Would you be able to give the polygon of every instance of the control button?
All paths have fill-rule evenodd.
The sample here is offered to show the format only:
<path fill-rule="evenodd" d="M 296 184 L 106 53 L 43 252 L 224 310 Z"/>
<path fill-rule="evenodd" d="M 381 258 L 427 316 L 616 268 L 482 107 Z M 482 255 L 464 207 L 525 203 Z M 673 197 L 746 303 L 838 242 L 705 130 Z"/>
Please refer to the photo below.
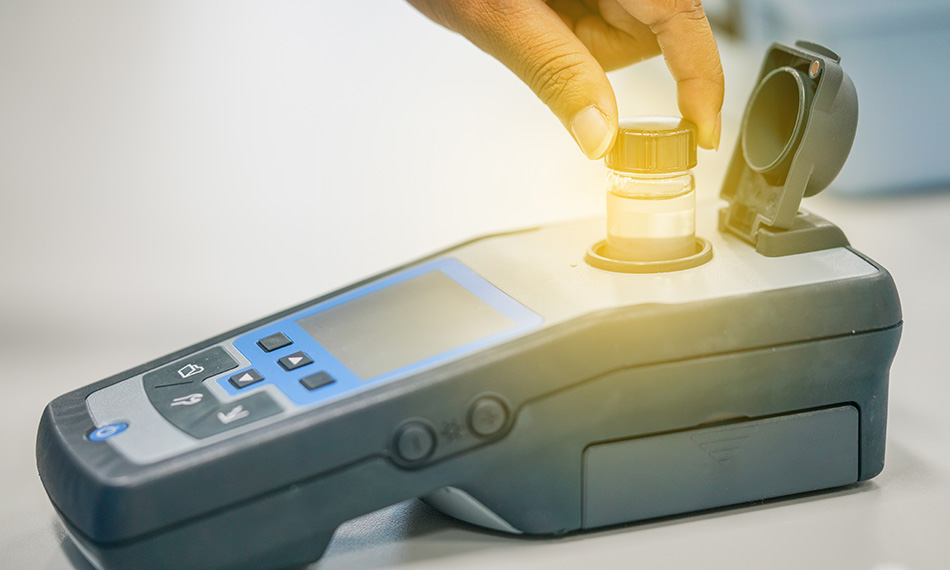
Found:
<path fill-rule="evenodd" d="M 218 406 L 218 402 L 202 384 L 183 384 L 161 385 L 147 391 L 148 396 L 154 407 L 168 420 L 182 429 L 189 424 L 214 411 Z"/>
<path fill-rule="evenodd" d="M 222 347 L 214 347 L 145 374 L 143 380 L 146 391 L 160 387 L 193 383 L 199 383 L 206 379 L 237 367 L 238 363 Z"/>
<path fill-rule="evenodd" d="M 191 406 L 199 404 L 204 400 L 204 394 L 200 393 L 192 393 L 187 395 L 174 398 L 169 405 L 170 407 L 183 406 Z"/>
<path fill-rule="evenodd" d="M 262 381 L 264 378 L 257 370 L 253 369 L 248 370 L 231 376 L 229 380 L 234 387 L 240 389 L 258 382 Z"/>
<path fill-rule="evenodd" d="M 395 450 L 398 456 L 406 461 L 413 462 L 423 460 L 429 456 L 434 452 L 436 444 L 436 439 L 432 430 L 426 425 L 420 422 L 410 422 L 400 428 L 396 435 L 395 442 Z"/>
<path fill-rule="evenodd" d="M 250 411 L 246 409 L 243 404 L 238 404 L 231 407 L 226 411 L 219 411 L 216 416 L 219 422 L 223 425 L 228 425 L 232 423 L 249 417 Z"/>
<path fill-rule="evenodd" d="M 258 392 L 247 397 L 217 406 L 213 413 L 205 415 L 188 426 L 180 426 L 183 430 L 197 438 L 203 438 L 280 413 L 283 409 L 265 392 Z"/>
<path fill-rule="evenodd" d="M 258 346 L 266 352 L 271 352 L 292 344 L 293 342 L 284 334 L 279 332 L 263 338 L 257 342 Z"/>
<path fill-rule="evenodd" d="M 177 370 L 178 375 L 183 379 L 185 379 L 200 373 L 204 372 L 205 368 L 202 366 L 191 363 L 184 364 L 184 366 Z"/>
<path fill-rule="evenodd" d="M 285 370 L 290 371 L 313 363 L 313 360 L 306 354 L 304 352 L 300 351 L 281 358 L 277 361 Z"/>
<path fill-rule="evenodd" d="M 92 431 L 88 436 L 89 441 L 98 442 L 104 441 L 124 431 L 128 428 L 128 424 L 120 422 L 100 427 Z"/>
<path fill-rule="evenodd" d="M 508 417 L 508 410 L 504 403 L 497 398 L 490 396 L 484 396 L 475 401 L 471 406 L 469 410 L 469 425 L 473 432 L 482 437 L 488 437 L 497 434 L 506 424 Z"/>
<path fill-rule="evenodd" d="M 322 371 L 305 377 L 300 380 L 300 383 L 306 388 L 311 391 L 330 384 L 334 383 L 336 380 L 325 371 Z"/>

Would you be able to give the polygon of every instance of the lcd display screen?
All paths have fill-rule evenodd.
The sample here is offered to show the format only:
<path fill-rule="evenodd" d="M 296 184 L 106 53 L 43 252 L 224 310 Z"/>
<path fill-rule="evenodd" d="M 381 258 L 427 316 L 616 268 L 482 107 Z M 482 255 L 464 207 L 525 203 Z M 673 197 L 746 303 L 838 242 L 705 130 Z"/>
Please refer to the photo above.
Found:
<path fill-rule="evenodd" d="M 435 270 L 388 286 L 300 319 L 296 322 L 336 358 L 364 381 L 457 348 L 513 327 L 516 323 L 490 306 L 443 272 Z"/>

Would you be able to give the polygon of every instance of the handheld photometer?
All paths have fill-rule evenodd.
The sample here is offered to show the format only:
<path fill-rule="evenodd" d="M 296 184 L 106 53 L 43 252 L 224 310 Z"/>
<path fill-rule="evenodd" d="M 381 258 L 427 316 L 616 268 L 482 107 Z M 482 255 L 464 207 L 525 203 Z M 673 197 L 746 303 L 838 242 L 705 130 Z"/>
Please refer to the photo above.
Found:
<path fill-rule="evenodd" d="M 729 204 L 720 211 L 698 211 L 694 251 L 677 260 L 639 262 L 613 258 L 603 246 L 604 220 L 579 221 L 478 238 L 72 392 L 48 404 L 37 437 L 37 465 L 47 492 L 76 544 L 101 569 L 275 569 L 305 564 L 320 558 L 336 526 L 349 519 L 416 496 L 465 521 L 510 533 L 558 534 L 850 484 L 876 476 L 883 468 L 888 371 L 899 341 L 902 319 L 895 285 L 885 269 L 851 248 L 838 227 L 799 208 L 800 199 L 824 189 L 842 167 L 854 136 L 857 114 L 855 90 L 834 53 L 813 43 L 771 47 L 748 106 L 721 195 Z"/>

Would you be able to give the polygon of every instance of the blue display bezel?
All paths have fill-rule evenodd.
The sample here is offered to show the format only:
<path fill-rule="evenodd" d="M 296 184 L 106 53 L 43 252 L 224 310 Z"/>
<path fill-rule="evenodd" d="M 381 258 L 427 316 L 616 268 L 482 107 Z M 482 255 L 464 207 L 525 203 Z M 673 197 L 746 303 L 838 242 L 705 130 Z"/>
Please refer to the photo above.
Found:
<path fill-rule="evenodd" d="M 387 382 L 392 381 L 519 336 L 539 326 L 543 322 L 543 318 L 513 299 L 455 258 L 442 258 L 391 275 L 317 304 L 312 307 L 238 337 L 233 344 L 251 363 L 249 367 L 229 373 L 216 381 L 230 396 L 244 396 L 265 385 L 274 385 L 298 406 L 309 406 L 335 399 Z M 485 303 L 512 321 L 513 325 L 500 331 L 368 379 L 360 378 L 301 328 L 297 321 L 301 319 L 432 271 L 440 271 Z M 278 363 L 279 358 L 302 351 L 313 359 L 315 363 L 290 371 L 284 370 Z M 294 344 L 266 353 L 257 343 L 260 339 L 276 333 L 284 333 Z M 325 370 L 336 382 L 310 391 L 300 384 L 300 379 Z M 256 369 L 265 379 L 240 389 L 234 387 L 229 381 L 232 376 L 239 375 L 250 368 Z"/>

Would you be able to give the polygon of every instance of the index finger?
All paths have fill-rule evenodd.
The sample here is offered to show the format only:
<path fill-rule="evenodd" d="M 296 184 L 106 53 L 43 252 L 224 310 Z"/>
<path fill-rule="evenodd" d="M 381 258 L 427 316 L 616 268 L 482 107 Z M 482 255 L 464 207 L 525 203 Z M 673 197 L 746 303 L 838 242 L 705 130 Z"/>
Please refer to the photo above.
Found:
<path fill-rule="evenodd" d="M 618 0 L 620 4 L 639 20 L 648 25 L 655 35 L 668 67 L 677 85 L 678 105 L 683 116 L 697 124 L 699 144 L 706 148 L 718 148 L 720 133 L 721 111 L 724 95 L 724 78 L 717 45 L 700 0 L 677 0 L 673 2 L 658 0 Z"/>

